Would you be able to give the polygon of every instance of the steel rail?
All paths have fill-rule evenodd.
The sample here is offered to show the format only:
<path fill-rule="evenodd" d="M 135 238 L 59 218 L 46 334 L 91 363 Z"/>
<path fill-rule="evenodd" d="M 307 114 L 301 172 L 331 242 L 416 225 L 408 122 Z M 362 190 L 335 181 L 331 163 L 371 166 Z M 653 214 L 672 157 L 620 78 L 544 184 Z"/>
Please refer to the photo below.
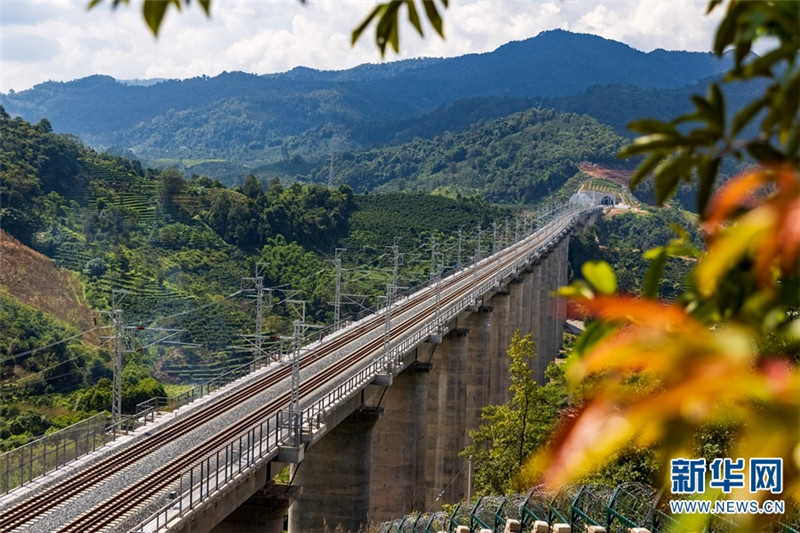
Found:
<path fill-rule="evenodd" d="M 0 525 L 0 532 L 8 532 L 68 500 L 89 487 L 104 480 L 176 438 L 185 435 L 237 405 L 287 378 L 291 371 L 287 365 L 267 373 L 261 378 L 191 414 L 157 433 L 113 455 L 97 467 L 71 477 L 39 497 L 31 498 L 4 513 Z M 185 453 L 134 485 L 119 493 L 112 507 L 106 501 L 102 506 L 104 516 L 93 521 L 83 517 L 63 531 L 83 531 L 94 530 L 92 524 L 109 524 L 173 481 L 175 476 L 197 459 L 235 436 L 258 421 L 273 415 L 288 403 L 288 391 L 212 438 Z M 319 387 L 330 382 L 346 370 L 382 348 L 384 340 L 380 333 L 384 323 L 383 315 L 377 314 L 336 333 L 319 346 L 303 355 L 300 362 L 304 369 L 344 348 L 360 338 L 373 335 L 373 339 L 317 374 L 306 379 L 301 388 L 303 400 Z M 446 306 L 470 293 L 473 268 L 467 267 L 446 278 L 441 291 L 449 293 L 443 298 L 442 305 Z M 399 318 L 431 299 L 434 287 L 427 287 L 399 302 L 397 308 L 390 310 L 392 318 Z M 426 308 L 403 320 L 392 329 L 392 337 L 399 336 L 432 317 L 434 310 Z M 559 232 L 568 224 L 566 216 L 552 222 L 562 222 L 540 235 L 539 231 L 518 243 L 534 249 Z M 495 275 L 493 255 L 479 262 L 481 284 Z M 519 256 L 503 252 L 503 268 L 516 262 Z M 81 517 L 93 516 L 92 509 Z M 109 507 L 118 511 L 108 514 Z"/>

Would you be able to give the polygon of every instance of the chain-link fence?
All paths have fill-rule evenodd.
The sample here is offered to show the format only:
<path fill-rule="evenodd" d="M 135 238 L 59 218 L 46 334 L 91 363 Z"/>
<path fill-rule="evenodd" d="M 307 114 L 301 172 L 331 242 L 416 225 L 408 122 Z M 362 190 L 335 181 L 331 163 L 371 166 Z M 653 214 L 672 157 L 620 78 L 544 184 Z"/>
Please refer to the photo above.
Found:
<path fill-rule="evenodd" d="M 505 530 L 506 521 L 516 520 L 523 533 L 533 532 L 535 523 L 549 527 L 555 523 L 565 524 L 575 532 L 594 530 L 610 533 L 628 533 L 631 528 L 642 528 L 651 533 L 671 533 L 679 524 L 665 506 L 662 492 L 645 484 L 631 482 L 612 487 L 593 484 L 565 486 L 554 494 L 541 487 L 532 488 L 527 495 L 493 496 L 482 497 L 475 502 L 460 502 L 440 529 L 427 529 L 431 523 L 440 528 L 442 512 L 411 514 L 402 518 L 380 524 L 377 529 L 379 533 L 442 531 L 455 532 L 459 526 L 467 526 L 473 533 L 483 528 L 499 533 Z M 786 499 L 785 510 L 779 518 L 752 533 L 800 533 L 800 506 L 793 500 Z M 706 533 L 732 533 L 740 530 L 732 517 L 712 513 L 707 518 L 707 522 L 699 531 Z"/>

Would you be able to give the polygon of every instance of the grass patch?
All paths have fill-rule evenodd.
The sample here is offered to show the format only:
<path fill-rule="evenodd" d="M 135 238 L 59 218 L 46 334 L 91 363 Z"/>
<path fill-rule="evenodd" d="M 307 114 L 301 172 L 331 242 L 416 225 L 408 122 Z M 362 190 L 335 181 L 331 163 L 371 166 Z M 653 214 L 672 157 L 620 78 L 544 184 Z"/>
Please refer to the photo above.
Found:
<path fill-rule="evenodd" d="M 165 391 L 169 397 L 177 396 L 178 395 L 189 390 L 194 387 L 194 385 L 188 384 L 164 384 L 163 386 Z"/>

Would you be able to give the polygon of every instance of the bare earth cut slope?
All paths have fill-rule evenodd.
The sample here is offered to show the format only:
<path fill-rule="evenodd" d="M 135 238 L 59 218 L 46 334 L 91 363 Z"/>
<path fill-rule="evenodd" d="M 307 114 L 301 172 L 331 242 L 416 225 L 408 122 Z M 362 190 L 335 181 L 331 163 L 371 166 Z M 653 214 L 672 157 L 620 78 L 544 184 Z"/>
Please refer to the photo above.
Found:
<path fill-rule="evenodd" d="M 24 304 L 40 310 L 57 318 L 83 331 L 91 329 L 94 325 L 95 316 L 84 300 L 82 284 L 70 271 L 55 266 L 50 259 L 26 246 L 4 231 L 0 229 L 0 290 Z"/>

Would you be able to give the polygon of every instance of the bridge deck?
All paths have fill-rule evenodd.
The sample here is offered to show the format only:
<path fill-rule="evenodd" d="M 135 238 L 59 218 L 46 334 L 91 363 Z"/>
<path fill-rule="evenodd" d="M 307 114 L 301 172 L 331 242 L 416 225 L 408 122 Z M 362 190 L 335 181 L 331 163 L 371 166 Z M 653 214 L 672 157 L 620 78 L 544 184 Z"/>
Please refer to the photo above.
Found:
<path fill-rule="evenodd" d="M 462 268 L 441 281 L 438 297 L 436 287 L 426 287 L 392 305 L 390 334 L 386 343 L 384 313 L 373 314 L 302 350 L 300 404 L 302 411 L 294 421 L 286 415 L 291 393 L 291 364 L 275 363 L 173 413 L 159 416 L 156 423 L 102 448 L 72 466 L 0 498 L 0 533 L 22 530 L 31 532 L 125 530 L 142 521 L 141 530 L 154 531 L 189 514 L 215 491 L 224 490 L 218 479 L 233 481 L 232 467 L 248 470 L 274 458 L 281 444 L 299 444 L 304 436 L 296 430 L 315 431 L 325 423 L 325 415 L 373 381 L 377 375 L 402 371 L 402 356 L 432 334 L 442 334 L 447 320 L 474 304 L 475 300 L 534 260 L 535 255 L 566 236 L 583 212 L 565 212 L 524 240 L 472 266 Z"/>

